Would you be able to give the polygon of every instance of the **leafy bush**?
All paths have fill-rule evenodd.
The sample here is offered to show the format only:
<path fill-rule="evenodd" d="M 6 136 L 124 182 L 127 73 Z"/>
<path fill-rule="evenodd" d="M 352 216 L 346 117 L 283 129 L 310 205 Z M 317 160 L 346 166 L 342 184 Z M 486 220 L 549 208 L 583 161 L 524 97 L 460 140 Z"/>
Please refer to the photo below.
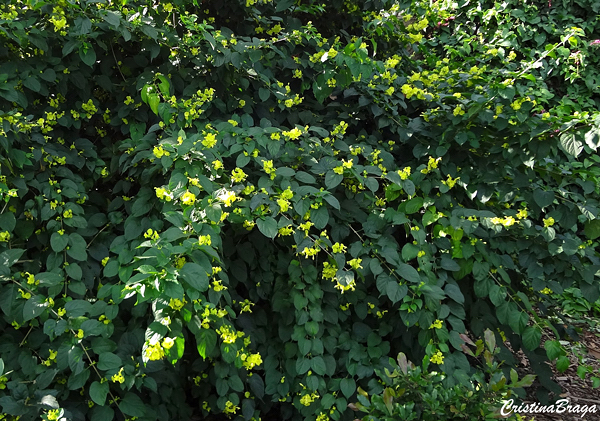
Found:
<path fill-rule="evenodd" d="M 482 335 L 485 327 L 506 336 L 515 350 L 523 347 L 545 386 L 551 387 L 546 361 L 565 357 L 558 340 L 539 348 L 542 328 L 549 324 L 531 311 L 535 303 L 544 313 L 553 292 L 576 286 L 594 302 L 598 297 L 598 155 L 600 134 L 594 69 L 578 67 L 584 57 L 592 62 L 598 23 L 589 17 L 580 28 L 554 29 L 543 48 L 519 49 L 532 42 L 526 29 L 510 34 L 513 10 L 494 5 L 497 27 L 484 9 L 450 4 L 333 1 L 325 7 L 309 2 L 255 0 L 155 3 L 139 0 L 125 2 L 13 1 L 0 5 L 0 145 L 0 189 L 4 203 L 0 217 L 0 406 L 9 419 L 181 419 L 218 414 L 237 419 L 350 419 L 347 403 L 359 389 L 378 390 L 373 370 L 388 367 L 388 356 L 403 352 L 414 362 L 433 356 L 447 388 L 466 381 L 474 371 L 463 352 L 463 333 Z M 550 74 L 569 75 L 573 90 L 589 99 L 580 106 L 551 92 Z M 453 18 L 455 27 L 435 26 L 436 20 Z M 514 364 L 505 346 L 498 357 Z M 475 39 L 466 35 L 476 26 Z"/>
<path fill-rule="evenodd" d="M 427 372 L 431 359 L 426 355 L 421 367 L 415 367 L 403 353 L 398 354 L 397 362 L 390 358 L 390 364 L 395 368 L 392 373 L 386 368 L 384 374 L 376 370 L 378 377 L 382 378 L 385 389 L 370 398 L 364 390 L 359 389 L 358 403 L 349 405 L 353 410 L 369 413 L 361 419 L 367 421 L 416 420 L 473 420 L 496 419 L 505 400 L 511 396 L 512 389 L 530 386 L 534 376 L 528 375 L 519 381 L 515 369 L 511 370 L 509 384 L 498 363 L 493 358 L 501 349 L 495 345 L 494 333 L 486 329 L 485 334 L 486 344 L 481 339 L 475 344 L 468 337 L 464 337 L 466 342 L 476 347 L 475 353 L 465 346 L 464 351 L 473 357 L 484 357 L 485 362 L 480 362 L 483 368 L 469 378 L 465 385 L 458 385 L 448 388 L 443 384 L 444 374 L 437 372 Z"/>

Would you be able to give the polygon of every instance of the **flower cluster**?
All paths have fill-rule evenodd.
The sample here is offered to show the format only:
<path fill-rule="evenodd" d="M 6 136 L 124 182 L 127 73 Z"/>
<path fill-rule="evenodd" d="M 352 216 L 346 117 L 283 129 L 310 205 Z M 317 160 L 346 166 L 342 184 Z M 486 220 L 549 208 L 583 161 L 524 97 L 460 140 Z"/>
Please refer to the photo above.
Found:
<path fill-rule="evenodd" d="M 437 351 L 430 359 L 431 362 L 435 364 L 442 364 L 444 360 L 445 357 L 443 355 L 441 351 Z"/>
<path fill-rule="evenodd" d="M 242 354 L 243 365 L 249 370 L 254 368 L 254 367 L 263 363 L 261 356 L 258 352 L 257 354 L 252 354 L 249 356 L 244 356 L 247 354 Z"/>

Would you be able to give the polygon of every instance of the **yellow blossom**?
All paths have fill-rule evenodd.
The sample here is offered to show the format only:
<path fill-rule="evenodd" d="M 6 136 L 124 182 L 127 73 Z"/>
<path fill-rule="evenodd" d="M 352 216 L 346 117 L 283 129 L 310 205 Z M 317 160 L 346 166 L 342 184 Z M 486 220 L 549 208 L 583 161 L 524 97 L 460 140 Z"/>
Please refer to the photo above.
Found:
<path fill-rule="evenodd" d="M 150 345 L 147 347 L 145 352 L 148 359 L 152 361 L 157 361 L 162 359 L 165 355 L 165 353 L 163 349 L 159 343 L 155 343 L 154 345 Z"/>
<path fill-rule="evenodd" d="M 207 148 L 213 148 L 216 144 L 217 142 L 216 135 L 212 133 L 207 133 L 201 143 Z"/>
<path fill-rule="evenodd" d="M 168 350 L 168 349 L 172 348 L 175 342 L 176 341 L 172 338 L 167 338 L 164 338 L 162 342 L 162 346 L 163 348 Z"/>
<path fill-rule="evenodd" d="M 430 325 L 429 329 L 441 329 L 443 325 L 443 322 L 441 320 L 437 319 Z"/>
<path fill-rule="evenodd" d="M 191 205 L 195 202 L 196 198 L 196 196 L 192 193 L 188 191 L 186 191 L 181 197 L 181 202 L 185 205 Z"/>
<path fill-rule="evenodd" d="M 431 357 L 430 361 L 435 364 L 442 364 L 444 359 L 444 357 L 441 351 L 438 351 Z"/>
<path fill-rule="evenodd" d="M 344 253 L 346 250 L 346 246 L 343 244 L 338 243 L 336 242 L 332 247 L 334 253 Z"/>

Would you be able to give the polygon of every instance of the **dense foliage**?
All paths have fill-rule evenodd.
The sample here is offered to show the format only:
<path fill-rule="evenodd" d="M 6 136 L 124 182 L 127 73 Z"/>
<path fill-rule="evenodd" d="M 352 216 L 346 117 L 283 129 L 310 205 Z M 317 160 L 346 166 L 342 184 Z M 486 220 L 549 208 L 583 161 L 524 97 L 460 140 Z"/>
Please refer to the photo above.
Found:
<path fill-rule="evenodd" d="M 564 335 L 564 325 L 549 323 L 554 294 L 573 287 L 592 302 L 598 299 L 598 217 L 600 121 L 599 72 L 600 23 L 588 10 L 599 11 L 595 1 L 524 4 L 518 1 L 438 2 L 347 1 L 261 0 L 147 2 L 7 0 L 0 5 L 0 191 L 4 202 L 0 217 L 0 400 L 4 418 L 59 420 L 174 419 L 215 416 L 242 419 L 347 420 L 356 416 L 347 406 L 361 391 L 391 399 L 377 376 L 399 352 L 441 373 L 440 387 L 473 390 L 477 367 L 464 342 L 494 330 L 511 384 L 523 386 L 508 373 L 514 361 L 501 339 L 508 339 L 513 350 L 523 349 L 544 386 L 556 393 L 546 361 L 554 359 L 561 370 L 569 363 L 557 339 L 539 347 L 543 328 Z"/>

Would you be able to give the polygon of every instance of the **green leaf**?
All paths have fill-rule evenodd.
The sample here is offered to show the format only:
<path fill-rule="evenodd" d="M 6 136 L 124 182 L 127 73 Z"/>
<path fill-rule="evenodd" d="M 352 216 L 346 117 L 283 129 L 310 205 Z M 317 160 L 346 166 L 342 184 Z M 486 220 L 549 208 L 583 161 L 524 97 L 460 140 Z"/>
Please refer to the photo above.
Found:
<path fill-rule="evenodd" d="M 410 282 L 415 283 L 421 283 L 421 278 L 417 270 L 413 267 L 405 263 L 401 263 L 398 268 L 397 273 L 404 279 Z"/>
<path fill-rule="evenodd" d="M 35 92 L 39 92 L 41 88 L 41 85 L 37 78 L 32 76 L 30 76 L 24 80 L 23 81 L 23 85 L 31 90 Z"/>
<path fill-rule="evenodd" d="M 408 243 L 403 246 L 402 251 L 402 257 L 405 262 L 407 262 L 417 257 L 418 253 L 419 253 L 420 249 L 419 247 L 411 243 Z"/>
<path fill-rule="evenodd" d="M 101 383 L 95 380 L 91 385 L 89 389 L 90 398 L 91 398 L 93 402 L 101 406 L 105 405 L 106 398 L 109 391 L 109 386 L 108 382 Z"/>
<path fill-rule="evenodd" d="M 325 185 L 328 190 L 331 190 L 342 182 L 344 177 L 340 174 L 337 174 L 331 170 L 326 173 L 325 180 Z"/>
<path fill-rule="evenodd" d="M 459 264 L 455 261 L 449 257 L 444 255 L 441 259 L 441 263 L 440 264 L 443 269 L 450 271 L 458 271 L 461 269 Z"/>
<path fill-rule="evenodd" d="M 526 313 L 521 311 L 517 311 L 513 312 L 511 311 L 508 316 L 509 316 L 509 325 L 515 333 L 521 334 L 527 325 L 528 321 L 529 321 L 529 317 Z"/>
<path fill-rule="evenodd" d="M 208 289 L 209 285 L 209 281 L 208 276 L 205 269 L 201 266 L 195 263 L 188 262 L 180 269 L 179 273 L 185 282 L 200 292 L 204 292 Z"/>
<path fill-rule="evenodd" d="M 80 234 L 76 233 L 71 233 L 68 240 L 69 244 L 69 249 L 67 250 L 67 254 L 74 259 L 80 261 L 87 261 L 87 244 L 84 238 Z"/>
<path fill-rule="evenodd" d="M 321 230 L 326 227 L 329 220 L 329 214 L 327 208 L 324 206 L 322 206 L 317 209 L 312 211 L 310 219 L 315 224 L 315 228 Z"/>
<path fill-rule="evenodd" d="M 596 238 L 600 237 L 600 219 L 593 219 L 595 220 L 587 221 L 585 224 L 584 228 L 584 232 L 587 238 L 591 240 L 595 240 Z"/>
<path fill-rule="evenodd" d="M 364 183 L 367 188 L 372 192 L 376 192 L 378 190 L 379 186 L 379 184 L 375 178 L 369 177 L 367 178 L 366 178 Z"/>
<path fill-rule="evenodd" d="M 123 364 L 121 358 L 115 354 L 110 352 L 105 352 L 100 354 L 97 366 L 98 369 L 107 371 L 110 370 L 117 370 L 122 367 Z"/>
<path fill-rule="evenodd" d="M 326 374 L 327 368 L 325 362 L 321 356 L 316 356 L 318 357 L 314 357 L 311 361 L 311 366 L 312 368 L 317 374 L 322 376 Z"/>
<path fill-rule="evenodd" d="M 289 8 L 294 4 L 294 0 L 278 0 L 277 3 L 276 8 L 276 12 L 280 12 L 285 10 Z"/>
<path fill-rule="evenodd" d="M 529 326 L 524 330 L 522 337 L 523 343 L 526 349 L 533 351 L 539 347 L 542 333 L 540 328 L 537 326 Z"/>
<path fill-rule="evenodd" d="M 386 293 L 389 298 L 394 304 L 399 301 L 403 299 L 406 295 L 408 291 L 408 287 L 405 285 L 400 285 L 397 281 L 393 280 L 386 284 L 385 289 Z"/>
<path fill-rule="evenodd" d="M 96 54 L 92 45 L 91 44 L 87 44 L 87 51 L 82 44 L 79 50 L 79 55 L 84 64 L 89 65 L 87 66 L 91 67 L 95 64 L 96 60 Z"/>
<path fill-rule="evenodd" d="M 104 268 L 103 273 L 104 277 L 109 278 L 117 275 L 119 270 L 119 264 L 117 260 L 109 260 L 105 267 Z"/>
<path fill-rule="evenodd" d="M 340 384 L 340 388 L 342 392 L 346 398 L 350 398 L 355 393 L 356 389 L 356 382 L 352 379 L 346 378 L 341 380 Z"/>
<path fill-rule="evenodd" d="M 275 219 L 269 216 L 263 219 L 257 219 L 256 223 L 260 232 L 267 237 L 273 239 L 277 235 L 278 231 L 277 227 L 277 223 Z"/>
<path fill-rule="evenodd" d="M 556 363 L 556 367 L 558 371 L 562 373 L 566 371 L 569 368 L 570 364 L 570 360 L 568 356 L 563 355 L 559 357 Z"/>
<path fill-rule="evenodd" d="M 1 377 L 4 373 L 4 369 L 5 365 L 3 360 L 4 359 L 0 358 L 0 375 Z"/>
<path fill-rule="evenodd" d="M 91 421 L 112 421 L 114 418 L 114 410 L 109 406 L 94 406 L 91 411 Z"/>
<path fill-rule="evenodd" d="M 157 115 L 158 115 L 158 106 L 160 102 L 160 99 L 157 93 L 152 93 L 148 95 L 148 104 L 153 112 Z"/>
<path fill-rule="evenodd" d="M 48 286 L 54 286 L 58 285 L 62 283 L 64 279 L 62 275 L 57 273 L 46 272 L 42 272 L 35 275 L 35 279 L 39 281 L 41 285 Z"/>
<path fill-rule="evenodd" d="M 578 134 L 576 133 L 569 132 L 563 134 L 560 136 L 559 145 L 563 151 L 572 156 L 576 158 L 580 155 L 583 150 L 583 143 L 578 138 Z"/>
<path fill-rule="evenodd" d="M 16 225 L 16 219 L 14 213 L 10 212 L 6 212 L 6 213 L 0 215 L 0 230 L 12 232 L 14 229 Z"/>
<path fill-rule="evenodd" d="M 506 289 L 495 284 L 490 288 L 489 297 L 492 303 L 496 306 L 500 306 L 504 301 L 507 294 Z"/>
<path fill-rule="evenodd" d="M 410 214 L 414 213 L 418 211 L 422 208 L 424 201 L 422 197 L 416 197 L 414 198 L 409 200 L 404 203 L 405 207 L 405 212 L 406 214 Z"/>
<path fill-rule="evenodd" d="M 447 284 L 444 289 L 444 290 L 449 298 L 460 304 L 463 304 L 465 300 L 464 296 L 462 292 L 459 287 L 459 286 L 452 284 Z"/>
<path fill-rule="evenodd" d="M 544 344 L 544 347 L 546 351 L 547 357 L 551 360 L 553 360 L 557 358 L 562 355 L 566 355 L 559 341 L 557 340 L 546 340 Z"/>
<path fill-rule="evenodd" d="M 131 392 L 129 392 L 125 394 L 125 396 L 119 403 L 119 407 L 122 412 L 127 415 L 138 417 L 143 417 L 145 414 L 145 408 L 146 406 L 139 396 Z"/>
<path fill-rule="evenodd" d="M 64 234 L 62 235 L 57 232 L 56 232 L 54 233 L 53 233 L 50 240 L 51 246 L 53 251 L 58 253 L 65 249 L 67 245 L 69 240 L 69 236 Z"/>
<path fill-rule="evenodd" d="M 328 194 L 324 196 L 325 201 L 334 208 L 338 210 L 340 210 L 340 204 L 337 198 L 334 196 L 330 194 Z"/>
<path fill-rule="evenodd" d="M 544 208 L 552 204 L 554 200 L 555 194 L 551 191 L 544 191 L 540 189 L 536 189 L 533 194 L 535 202 L 537 203 L 539 207 L 543 209 Z"/>
<path fill-rule="evenodd" d="M 197 343 L 197 348 L 200 356 L 205 359 L 212 353 L 216 345 L 217 341 L 217 335 L 213 330 L 209 329 L 203 329 L 196 335 Z"/>
<path fill-rule="evenodd" d="M 118 13 L 113 11 L 106 11 L 103 15 L 103 19 L 110 25 L 114 26 L 116 28 L 115 29 L 119 27 L 120 23 L 120 17 Z"/>
<path fill-rule="evenodd" d="M 259 91 L 259 96 L 260 100 L 264 102 L 265 101 L 269 98 L 270 94 L 270 92 L 269 90 L 264 88 L 260 88 Z"/>
<path fill-rule="evenodd" d="M 26 250 L 22 249 L 10 249 L 3 251 L 0 255 L 0 273 L 1 275 L 3 270 L 7 276 L 10 272 L 8 269 L 16 263 Z"/>
<path fill-rule="evenodd" d="M 47 299 L 42 295 L 35 295 L 26 301 L 23 310 L 23 317 L 24 321 L 28 321 L 42 314 L 48 306 L 48 304 L 45 300 Z"/>

